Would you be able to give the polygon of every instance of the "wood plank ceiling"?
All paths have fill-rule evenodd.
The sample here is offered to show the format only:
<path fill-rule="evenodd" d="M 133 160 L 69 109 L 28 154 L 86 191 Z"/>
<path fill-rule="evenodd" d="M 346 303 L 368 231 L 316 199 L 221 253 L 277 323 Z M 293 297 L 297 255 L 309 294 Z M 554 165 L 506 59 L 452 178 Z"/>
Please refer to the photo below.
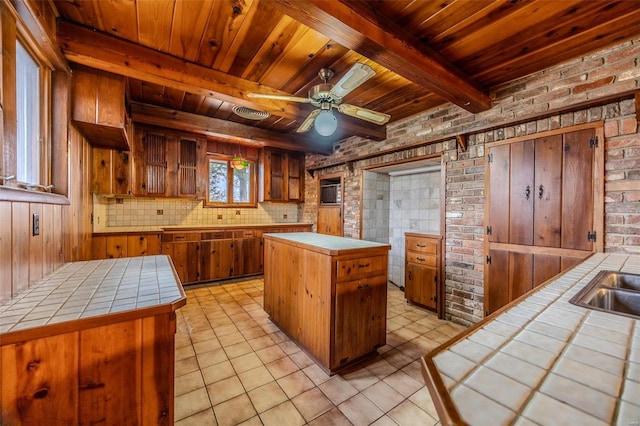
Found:
<path fill-rule="evenodd" d="M 294 132 L 314 107 L 308 104 L 248 98 L 246 93 L 255 92 L 306 97 L 309 88 L 321 82 L 317 74 L 322 67 L 332 68 L 337 75 L 328 83 L 335 83 L 357 60 L 373 67 L 376 75 L 346 96 L 344 102 L 389 114 L 393 122 L 450 101 L 475 113 L 490 108 L 489 92 L 493 87 L 614 44 L 640 36 L 640 9 L 636 0 L 608 1 L 490 0 L 339 0 L 52 0 L 58 11 L 57 40 L 67 60 L 127 76 L 134 121 L 157 122 L 154 116 L 181 117 L 172 121 L 174 127 L 203 132 L 220 138 L 247 141 L 260 138 L 278 140 L 296 149 L 310 150 L 353 135 L 383 140 L 386 128 L 340 114 L 338 131 L 330 137 L 320 137 L 314 130 L 300 135 Z M 259 121 L 243 119 L 231 111 L 236 104 L 271 113 L 270 117 Z"/>

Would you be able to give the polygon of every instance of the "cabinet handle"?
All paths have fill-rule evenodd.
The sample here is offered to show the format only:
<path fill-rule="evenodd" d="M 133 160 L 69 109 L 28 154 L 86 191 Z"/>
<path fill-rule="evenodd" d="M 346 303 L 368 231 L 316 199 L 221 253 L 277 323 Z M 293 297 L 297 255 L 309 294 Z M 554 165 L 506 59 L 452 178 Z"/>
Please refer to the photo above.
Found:
<path fill-rule="evenodd" d="M 530 198 L 531 193 L 531 189 L 529 185 L 528 184 L 525 190 L 525 196 L 526 200 L 529 200 Z"/>
<path fill-rule="evenodd" d="M 540 184 L 539 187 L 538 193 L 539 199 L 542 199 L 543 197 L 544 189 L 542 184 Z"/>
<path fill-rule="evenodd" d="M 181 236 L 179 235 L 174 237 L 176 241 L 177 240 L 184 240 L 185 238 L 185 236 L 183 235 Z"/>
<path fill-rule="evenodd" d="M 418 257 L 415 259 L 422 262 L 426 261 L 426 258 L 422 258 Z"/>
<path fill-rule="evenodd" d="M 358 267 L 361 268 L 369 267 L 371 265 L 368 263 L 364 264 L 359 264 Z"/>
<path fill-rule="evenodd" d="M 424 244 L 417 244 L 417 247 L 421 248 L 425 248 L 427 246 Z"/>

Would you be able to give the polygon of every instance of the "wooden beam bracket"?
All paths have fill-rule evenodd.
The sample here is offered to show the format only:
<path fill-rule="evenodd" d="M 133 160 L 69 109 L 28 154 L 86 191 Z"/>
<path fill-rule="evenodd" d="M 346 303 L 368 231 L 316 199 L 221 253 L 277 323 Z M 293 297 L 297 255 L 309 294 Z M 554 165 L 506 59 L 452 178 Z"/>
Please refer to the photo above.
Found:
<path fill-rule="evenodd" d="M 467 135 L 463 134 L 460 134 L 455 136 L 457 143 L 458 148 L 460 148 L 462 152 L 466 152 L 467 150 Z"/>

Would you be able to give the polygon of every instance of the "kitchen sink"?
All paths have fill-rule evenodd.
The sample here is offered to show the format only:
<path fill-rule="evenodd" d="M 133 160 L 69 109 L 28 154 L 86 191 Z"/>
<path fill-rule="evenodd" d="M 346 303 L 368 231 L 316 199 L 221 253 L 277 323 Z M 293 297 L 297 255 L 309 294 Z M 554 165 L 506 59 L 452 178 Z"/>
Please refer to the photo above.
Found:
<path fill-rule="evenodd" d="M 640 275 L 634 274 L 623 273 L 616 271 L 601 271 L 579 292 L 570 300 L 570 303 L 584 307 L 640 319 Z"/>

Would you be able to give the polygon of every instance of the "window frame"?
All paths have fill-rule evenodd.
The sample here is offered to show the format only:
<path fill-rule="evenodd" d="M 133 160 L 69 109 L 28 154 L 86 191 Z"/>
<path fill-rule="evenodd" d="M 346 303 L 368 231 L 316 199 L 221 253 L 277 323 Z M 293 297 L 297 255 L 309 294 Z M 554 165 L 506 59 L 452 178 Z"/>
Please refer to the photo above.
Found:
<path fill-rule="evenodd" d="M 249 158 L 246 159 L 249 164 L 250 169 L 249 188 L 249 202 L 237 202 L 233 201 L 233 179 L 235 170 L 231 165 L 232 156 L 223 154 L 208 153 L 206 159 L 206 167 L 207 179 L 206 194 L 203 207 L 226 208 L 257 208 L 257 160 Z M 210 160 L 226 162 L 227 168 L 227 202 L 222 202 L 212 201 L 209 199 L 210 189 L 209 185 Z"/>

